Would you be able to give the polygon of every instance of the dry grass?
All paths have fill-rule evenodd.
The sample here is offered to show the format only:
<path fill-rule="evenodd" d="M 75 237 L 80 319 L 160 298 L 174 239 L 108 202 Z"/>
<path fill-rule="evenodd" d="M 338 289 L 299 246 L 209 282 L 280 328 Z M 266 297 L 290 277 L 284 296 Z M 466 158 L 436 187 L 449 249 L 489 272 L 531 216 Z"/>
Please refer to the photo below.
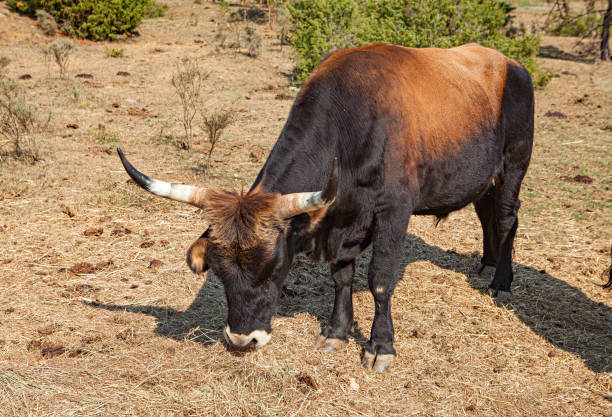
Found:
<path fill-rule="evenodd" d="M 225 300 L 220 282 L 213 276 L 193 276 L 184 261 L 185 252 L 206 226 L 195 209 L 149 196 L 129 182 L 108 140 L 99 138 L 100 124 L 139 169 L 163 179 L 241 189 L 250 185 L 285 121 L 291 101 L 273 99 L 278 93 L 295 94 L 284 75 L 292 69 L 288 47 L 281 51 L 274 33 L 258 25 L 263 38 L 262 56 L 257 59 L 214 49 L 211 19 L 217 10 L 171 0 L 167 16 L 144 23 L 140 39 L 122 44 L 124 59 L 104 59 L 104 44 L 82 42 L 71 60 L 71 72 L 92 74 L 94 79 L 50 80 L 37 48 L 48 41 L 27 19 L 9 14 L 0 2 L 0 54 L 13 57 L 7 77 L 33 76 L 26 82 L 33 101 L 57 110 L 46 145 L 45 165 L 30 166 L 7 160 L 0 164 L 0 397 L 0 416 L 146 415 L 151 416 L 245 415 L 400 416 L 412 415 L 593 416 L 612 415 L 612 292 L 600 288 L 601 274 L 609 265 L 612 234 L 612 132 L 601 129 L 612 123 L 612 72 L 609 65 L 541 58 L 542 67 L 560 72 L 546 90 L 537 93 L 536 148 L 521 197 L 523 201 L 515 250 L 516 272 L 513 304 L 497 308 L 484 293 L 484 285 L 470 275 L 480 253 L 480 226 L 472 208 L 460 211 L 434 229 L 430 218 L 414 218 L 409 227 L 404 258 L 405 269 L 393 299 L 398 355 L 396 366 L 383 376 L 361 370 L 357 356 L 369 333 L 374 307 L 365 281 L 368 253 L 360 259 L 354 294 L 356 326 L 346 350 L 332 354 L 313 351 L 315 337 L 331 312 L 333 291 L 327 268 L 299 257 L 288 281 L 292 295 L 283 297 L 272 323 L 274 338 L 263 350 L 237 355 L 226 350 L 219 337 L 225 318 Z M 170 142 L 184 130 L 175 120 L 181 106 L 170 85 L 172 63 L 186 55 L 193 56 L 210 75 L 202 93 L 237 114 L 236 122 L 226 129 L 227 140 L 219 142 L 210 178 L 195 169 L 207 144 L 202 132 L 196 132 L 193 152 L 178 151 Z M 573 40 L 545 38 L 544 43 L 562 49 Z M 572 182 L 577 174 L 593 178 L 592 183 Z M 199 14 L 198 26 L 187 25 L 191 12 Z M 555 111 L 565 114 L 565 119 L 544 116 Z"/>

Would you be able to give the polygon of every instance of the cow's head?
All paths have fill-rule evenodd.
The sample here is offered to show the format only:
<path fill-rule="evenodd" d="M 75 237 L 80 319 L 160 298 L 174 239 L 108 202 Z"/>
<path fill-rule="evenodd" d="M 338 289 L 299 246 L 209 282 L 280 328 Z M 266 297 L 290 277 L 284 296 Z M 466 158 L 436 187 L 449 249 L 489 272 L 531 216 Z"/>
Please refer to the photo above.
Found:
<path fill-rule="evenodd" d="M 209 226 L 205 233 L 191 245 L 187 253 L 187 264 L 196 273 L 204 272 L 210 267 L 223 283 L 228 304 L 228 320 L 224 330 L 224 337 L 232 348 L 243 348 L 253 345 L 260 347 L 266 344 L 271 338 L 270 320 L 290 265 L 290 257 L 287 245 L 287 230 L 290 217 L 309 212 L 313 218 L 322 218 L 320 214 L 332 204 L 336 196 L 338 179 L 337 161 L 335 161 L 326 190 L 282 195 L 266 192 L 259 186 L 245 194 L 230 191 L 209 189 L 155 180 L 136 170 L 118 149 L 123 166 L 135 182 L 146 190 L 156 195 L 191 204 L 202 209 Z"/>

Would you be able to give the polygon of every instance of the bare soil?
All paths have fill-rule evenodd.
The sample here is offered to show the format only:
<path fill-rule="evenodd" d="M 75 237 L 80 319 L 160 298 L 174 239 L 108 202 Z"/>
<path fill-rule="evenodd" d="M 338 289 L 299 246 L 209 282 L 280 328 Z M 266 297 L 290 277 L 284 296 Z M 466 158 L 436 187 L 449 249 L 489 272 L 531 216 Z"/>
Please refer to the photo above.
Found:
<path fill-rule="evenodd" d="M 290 47 L 280 48 L 275 34 L 263 23 L 256 28 L 263 37 L 262 56 L 252 59 L 240 50 L 216 47 L 214 18 L 218 4 L 170 1 L 167 16 L 144 22 L 138 38 L 120 43 L 78 42 L 78 52 L 70 58 L 68 79 L 59 79 L 53 63 L 46 65 L 39 48 L 51 42 L 31 20 L 9 12 L 4 2 L 0 4 L 0 53 L 11 57 L 7 78 L 22 78 L 30 100 L 53 114 L 51 130 L 41 145 L 45 161 L 32 165 L 4 158 L 0 168 L 0 416 L 202 416 L 206 415 L 429 416 L 597 416 L 612 415 L 612 292 L 601 288 L 603 271 L 609 267 L 612 232 L 612 64 L 596 62 L 595 55 L 574 56 L 575 39 L 543 37 L 539 66 L 557 72 L 547 88 L 536 93 L 536 136 L 532 163 L 521 193 L 520 225 L 515 244 L 515 277 L 512 303 L 496 307 L 473 272 L 481 253 L 481 229 L 472 207 L 456 212 L 436 228 L 431 217 L 412 218 L 406 237 L 403 276 L 392 299 L 398 357 L 395 366 L 385 374 L 370 373 L 359 366 L 359 351 L 368 338 L 374 306 L 366 284 L 368 253 L 361 257 L 354 287 L 355 325 L 346 349 L 333 354 L 314 351 L 314 340 L 331 312 L 334 291 L 327 267 L 300 257 L 295 263 L 273 322 L 273 339 L 264 349 L 243 353 L 228 352 L 221 339 L 226 307 L 222 286 L 214 274 L 195 276 L 184 262 L 185 251 L 207 226 L 197 209 L 152 197 L 129 181 L 113 148 L 119 144 L 135 166 L 160 179 L 238 189 L 250 186 L 281 129 L 297 90 L 288 79 L 292 66 Z M 194 58 L 210 76 L 204 85 L 205 111 L 223 108 L 235 111 L 238 120 L 225 131 L 207 173 L 202 167 L 208 145 L 199 125 L 193 151 L 181 151 L 172 143 L 182 136 L 179 101 L 169 81 L 175 64 L 185 55 Z M 123 58 L 107 58 L 104 48 L 124 48 Z M 526 21 L 546 9 L 528 8 Z"/>

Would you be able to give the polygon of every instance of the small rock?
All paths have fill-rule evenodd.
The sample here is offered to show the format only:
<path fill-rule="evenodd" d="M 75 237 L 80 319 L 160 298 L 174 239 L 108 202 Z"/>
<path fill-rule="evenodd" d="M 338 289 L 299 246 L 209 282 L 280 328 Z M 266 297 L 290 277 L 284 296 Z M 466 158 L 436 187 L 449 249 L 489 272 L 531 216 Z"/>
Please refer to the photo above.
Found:
<path fill-rule="evenodd" d="M 142 108 L 142 109 L 134 107 L 131 107 L 127 109 L 127 113 L 129 116 L 148 117 L 152 115 L 149 112 L 146 108 Z"/>
<path fill-rule="evenodd" d="M 93 79 L 93 75 L 88 73 L 80 73 L 76 75 L 76 78 L 82 78 Z"/>
<path fill-rule="evenodd" d="M 121 236 L 125 234 L 130 234 L 131 232 L 131 230 L 121 225 L 118 225 L 112 230 L 111 235 L 114 236 Z"/>
<path fill-rule="evenodd" d="M 31 352 L 40 348 L 42 344 L 40 340 L 35 339 L 28 342 L 28 344 L 26 346 L 26 350 Z"/>
<path fill-rule="evenodd" d="M 111 259 L 108 260 L 108 261 L 97 263 L 95 266 L 96 271 L 107 269 L 108 269 L 114 265 L 114 261 Z"/>
<path fill-rule="evenodd" d="M 319 386 L 315 379 L 310 375 L 305 372 L 300 372 L 297 376 L 297 378 L 298 382 L 302 384 L 305 388 L 315 390 L 317 390 Z"/>
<path fill-rule="evenodd" d="M 59 327 L 57 324 L 50 324 L 52 325 L 45 326 L 41 328 L 40 328 L 36 331 L 41 335 L 45 335 L 43 336 L 49 335 L 55 332 Z"/>
<path fill-rule="evenodd" d="M 67 355 L 68 357 L 72 358 L 85 355 L 88 352 L 82 349 L 78 348 L 74 350 L 70 350 Z"/>
<path fill-rule="evenodd" d="M 65 349 L 64 347 L 60 345 L 55 345 L 57 346 L 53 346 L 47 347 L 42 349 L 42 354 L 43 358 L 48 359 L 61 355 L 65 353 Z"/>
<path fill-rule="evenodd" d="M 152 269 L 156 269 L 164 264 L 163 263 L 163 262 L 159 260 L 153 259 L 155 260 L 150 261 L 148 267 L 148 268 Z"/>
<path fill-rule="evenodd" d="M 66 125 L 67 128 L 74 129 L 78 129 L 79 127 L 79 125 L 75 123 L 70 123 Z"/>
<path fill-rule="evenodd" d="M 550 111 L 544 114 L 546 115 L 543 116 L 550 117 L 563 119 L 567 119 L 567 116 L 563 113 L 556 111 Z"/>
<path fill-rule="evenodd" d="M 22 74 L 24 75 L 18 76 L 19 80 L 27 80 L 32 79 L 32 76 L 29 74 Z"/>
<path fill-rule="evenodd" d="M 89 237 L 92 236 L 101 236 L 103 233 L 103 228 L 87 228 L 83 233 L 84 235 Z"/>
<path fill-rule="evenodd" d="M 101 83 L 96 82 L 92 81 L 86 80 L 82 83 L 84 84 L 95 88 L 101 88 L 105 87 L 105 85 Z"/>
<path fill-rule="evenodd" d="M 577 175 L 573 177 L 566 176 L 562 176 L 561 179 L 568 182 L 585 183 L 589 184 L 593 182 L 592 178 L 586 175 Z"/>
<path fill-rule="evenodd" d="M 77 275 L 86 274 L 91 274 L 95 273 L 95 269 L 93 265 L 87 262 L 82 262 L 74 265 L 67 270 L 71 272 L 72 273 Z"/>
<path fill-rule="evenodd" d="M 61 204 L 60 206 L 62 210 L 62 212 L 69 216 L 71 218 L 75 216 L 76 214 L 74 210 L 68 206 L 64 204 Z"/>
<path fill-rule="evenodd" d="M 284 93 L 280 93 L 275 96 L 276 101 L 277 100 L 294 100 L 295 98 L 295 96 L 289 95 Z"/>
<path fill-rule="evenodd" d="M 117 76 L 121 76 L 125 77 L 130 76 L 130 73 L 125 71 L 119 71 L 116 74 Z"/>

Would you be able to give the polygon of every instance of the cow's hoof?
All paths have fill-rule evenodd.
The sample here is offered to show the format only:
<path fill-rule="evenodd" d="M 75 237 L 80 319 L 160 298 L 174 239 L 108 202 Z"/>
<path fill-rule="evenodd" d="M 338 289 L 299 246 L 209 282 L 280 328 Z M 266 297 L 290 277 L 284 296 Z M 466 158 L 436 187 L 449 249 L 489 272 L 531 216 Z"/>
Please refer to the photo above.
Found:
<path fill-rule="evenodd" d="M 492 298 L 493 296 L 494 303 L 497 305 L 501 305 L 510 302 L 512 297 L 511 298 L 511 293 L 510 291 L 498 290 L 489 289 L 489 293 Z"/>
<path fill-rule="evenodd" d="M 395 355 L 391 354 L 380 354 L 376 355 L 369 352 L 365 350 L 362 351 L 361 360 L 362 366 L 367 369 L 371 369 L 377 372 L 384 372 L 394 364 Z"/>
<path fill-rule="evenodd" d="M 496 270 L 496 266 L 486 265 L 485 265 L 481 263 L 476 267 L 475 271 L 479 278 L 491 280 L 493 279 Z"/>
<path fill-rule="evenodd" d="M 315 344 L 316 349 L 327 352 L 333 352 L 338 351 L 342 349 L 346 346 L 346 342 L 342 340 L 333 338 L 328 338 L 322 334 L 317 337 Z"/>

